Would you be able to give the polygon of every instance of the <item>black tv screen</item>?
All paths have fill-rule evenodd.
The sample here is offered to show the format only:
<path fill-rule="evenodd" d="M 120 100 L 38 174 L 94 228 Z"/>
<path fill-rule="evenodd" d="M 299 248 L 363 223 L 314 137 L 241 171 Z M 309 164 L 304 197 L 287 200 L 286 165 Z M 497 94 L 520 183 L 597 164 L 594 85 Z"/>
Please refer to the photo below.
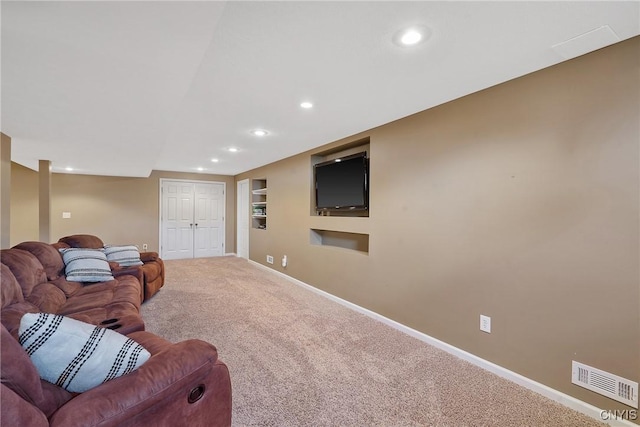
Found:
<path fill-rule="evenodd" d="M 316 199 L 316 210 L 368 210 L 368 159 L 365 152 L 357 154 L 317 164 L 314 167 Z"/>

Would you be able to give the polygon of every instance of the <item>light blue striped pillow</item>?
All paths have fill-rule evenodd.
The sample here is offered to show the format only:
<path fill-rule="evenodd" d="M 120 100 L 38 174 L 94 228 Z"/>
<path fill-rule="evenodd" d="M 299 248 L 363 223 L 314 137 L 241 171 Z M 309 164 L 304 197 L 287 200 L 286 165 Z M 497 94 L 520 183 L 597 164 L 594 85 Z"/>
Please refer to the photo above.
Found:
<path fill-rule="evenodd" d="M 21 320 L 19 330 L 19 341 L 30 357 L 42 379 L 62 387 L 71 392 L 83 392 L 119 376 L 125 375 L 138 368 L 149 359 L 150 353 L 138 343 L 127 337 L 111 330 L 59 315 L 43 313 L 26 313 Z"/>
<path fill-rule="evenodd" d="M 133 245 L 123 245 L 119 246 L 115 245 L 104 245 L 104 252 L 109 262 L 116 262 L 123 267 L 144 265 L 140 258 L 140 254 L 137 247 Z"/>
<path fill-rule="evenodd" d="M 102 249 L 66 248 L 60 249 L 65 265 L 65 273 L 67 281 L 82 282 L 100 282 L 114 280 L 107 258 Z"/>

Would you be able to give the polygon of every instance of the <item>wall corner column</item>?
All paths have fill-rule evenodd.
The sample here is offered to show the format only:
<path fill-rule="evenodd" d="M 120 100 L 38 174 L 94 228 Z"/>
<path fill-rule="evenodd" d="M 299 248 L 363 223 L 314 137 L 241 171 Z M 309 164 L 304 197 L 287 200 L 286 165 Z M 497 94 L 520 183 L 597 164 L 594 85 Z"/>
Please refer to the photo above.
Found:
<path fill-rule="evenodd" d="M 39 160 L 39 239 L 41 242 L 50 243 L 51 213 L 51 161 L 47 160 Z"/>
<path fill-rule="evenodd" d="M 0 248 L 5 249 L 10 247 L 10 219 L 11 173 L 11 138 L 3 133 L 0 133 Z"/>

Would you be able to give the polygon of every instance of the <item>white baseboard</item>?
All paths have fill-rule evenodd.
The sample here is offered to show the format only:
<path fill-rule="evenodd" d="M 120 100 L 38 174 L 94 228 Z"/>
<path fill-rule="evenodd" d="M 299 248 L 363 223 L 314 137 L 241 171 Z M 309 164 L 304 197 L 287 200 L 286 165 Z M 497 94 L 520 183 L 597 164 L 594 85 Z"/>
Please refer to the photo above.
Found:
<path fill-rule="evenodd" d="M 612 426 L 620 426 L 637 427 L 637 425 L 626 420 L 605 419 L 601 416 L 605 411 L 592 405 L 514 372 L 428 335 L 353 303 L 310 285 L 281 272 L 251 260 L 247 260 L 252 264 L 262 269 L 282 277 L 296 284 L 353 310 L 379 321 L 404 333 L 449 353 L 530 390 L 544 396 L 565 406 L 599 421 Z"/>

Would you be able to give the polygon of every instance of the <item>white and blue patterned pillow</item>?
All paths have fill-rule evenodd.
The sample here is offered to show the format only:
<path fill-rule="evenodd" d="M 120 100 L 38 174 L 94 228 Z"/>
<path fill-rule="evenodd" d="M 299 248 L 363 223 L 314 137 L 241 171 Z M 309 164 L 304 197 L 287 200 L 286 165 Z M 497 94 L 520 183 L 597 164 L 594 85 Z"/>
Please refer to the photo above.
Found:
<path fill-rule="evenodd" d="M 133 245 L 123 245 L 119 246 L 115 245 L 104 245 L 104 251 L 108 261 L 115 262 L 124 267 L 144 265 L 140 258 L 140 254 L 138 248 Z"/>
<path fill-rule="evenodd" d="M 83 392 L 117 377 L 128 374 L 139 367 L 149 359 L 150 353 L 139 344 L 128 337 L 111 330 L 59 315 L 43 313 L 26 313 L 21 320 L 19 330 L 19 341 L 30 357 L 42 379 L 62 387 L 71 392 Z"/>
<path fill-rule="evenodd" d="M 114 280 L 107 258 L 102 249 L 64 248 L 59 250 L 62 254 L 65 265 L 65 276 L 68 281 L 81 282 L 100 282 Z"/>

